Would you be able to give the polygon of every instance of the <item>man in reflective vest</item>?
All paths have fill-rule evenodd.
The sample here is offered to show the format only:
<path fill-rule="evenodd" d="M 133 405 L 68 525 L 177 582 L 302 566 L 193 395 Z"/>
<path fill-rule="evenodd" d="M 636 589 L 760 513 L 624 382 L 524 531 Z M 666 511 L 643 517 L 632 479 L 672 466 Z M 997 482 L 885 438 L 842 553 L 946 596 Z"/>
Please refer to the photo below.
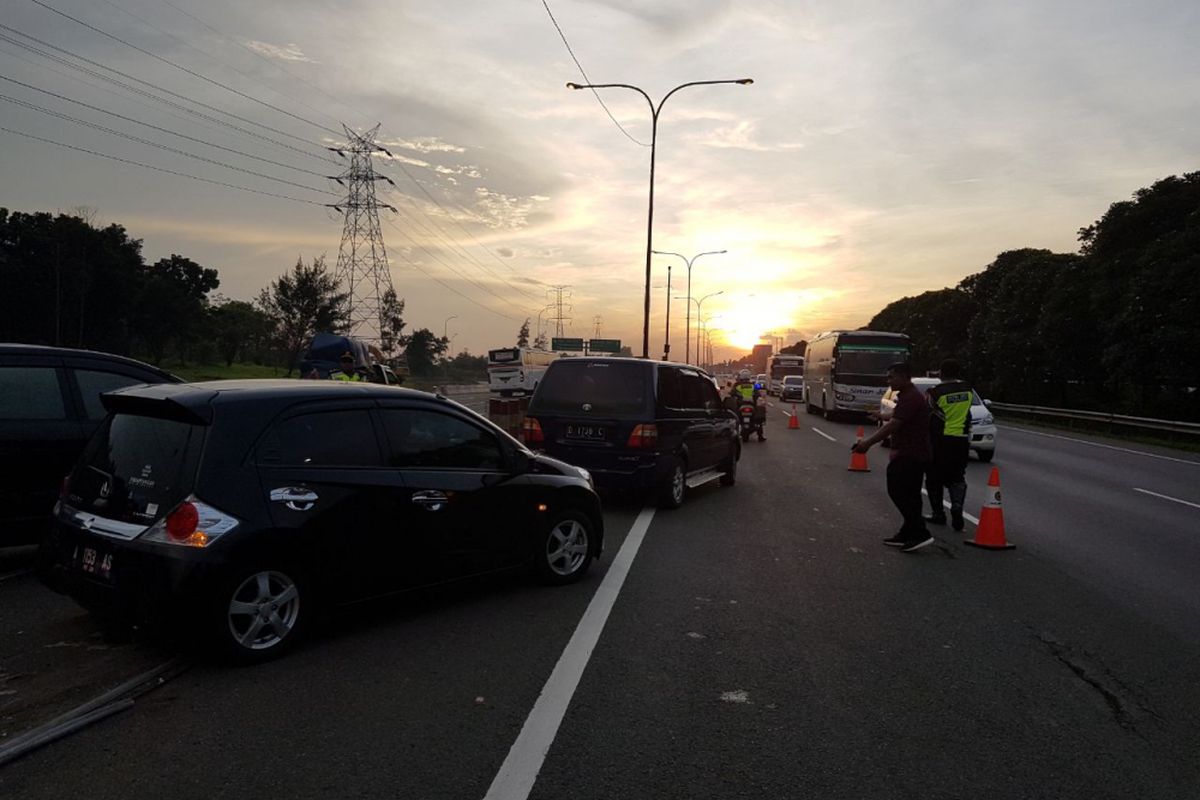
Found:
<path fill-rule="evenodd" d="M 949 488 L 951 511 L 951 523 L 954 530 L 963 531 L 963 508 L 966 493 L 965 470 L 968 461 L 973 391 L 969 384 L 961 380 L 961 366 L 951 358 L 941 363 L 940 374 L 942 382 L 929 390 L 927 396 L 932 410 L 930 435 L 933 457 L 926 474 L 926 487 L 931 505 L 931 515 L 925 519 L 932 523 L 944 525 L 947 521 L 943 503 L 943 488 Z"/>
<path fill-rule="evenodd" d="M 333 380 L 349 382 L 361 382 L 365 379 L 355 371 L 355 360 L 352 352 L 346 351 L 340 356 L 340 370 L 331 373 L 330 378 Z"/>

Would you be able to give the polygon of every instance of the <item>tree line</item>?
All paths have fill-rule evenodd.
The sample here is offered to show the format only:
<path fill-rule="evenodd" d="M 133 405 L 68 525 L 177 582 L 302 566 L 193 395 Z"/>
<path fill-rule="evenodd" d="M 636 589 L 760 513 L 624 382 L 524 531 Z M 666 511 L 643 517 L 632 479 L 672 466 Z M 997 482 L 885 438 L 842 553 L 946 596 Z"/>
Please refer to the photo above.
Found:
<path fill-rule="evenodd" d="M 84 208 L 73 213 L 25 213 L 0 210 L 0 341 L 45 344 L 96 350 L 140 358 L 159 365 L 169 358 L 181 364 L 254 363 L 286 368 L 289 375 L 296 368 L 306 346 L 316 332 L 344 333 L 349 327 L 348 296 L 320 256 L 306 263 L 303 259 L 264 287 L 254 301 L 232 300 L 219 294 L 219 271 L 177 254 L 147 264 L 141 246 L 119 223 L 97 228 L 93 223 L 94 213 Z M 425 328 L 405 332 L 404 301 L 390 289 L 382 300 L 385 322 L 380 345 L 386 357 L 406 356 L 413 375 L 432 375 L 452 369 L 479 371 L 478 358 L 464 352 L 447 359 L 449 341 Z"/>
<path fill-rule="evenodd" d="M 913 339 L 913 368 L 933 371 L 943 358 L 955 357 L 965 365 L 973 383 L 996 400 L 1180 419 L 1200 419 L 1200 216 L 1200 171 L 1166 178 L 1136 192 L 1131 199 L 1114 203 L 1100 219 L 1078 231 L 1079 252 L 1061 253 L 1029 248 L 1004 251 L 982 270 L 953 286 L 892 302 L 872 318 L 865 328 L 906 333 Z"/>

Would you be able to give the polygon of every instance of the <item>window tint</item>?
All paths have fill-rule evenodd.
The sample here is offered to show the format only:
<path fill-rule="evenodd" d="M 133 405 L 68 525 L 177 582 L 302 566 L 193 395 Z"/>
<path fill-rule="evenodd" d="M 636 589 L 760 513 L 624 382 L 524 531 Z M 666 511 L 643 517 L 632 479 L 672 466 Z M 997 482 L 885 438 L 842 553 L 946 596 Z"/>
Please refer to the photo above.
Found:
<path fill-rule="evenodd" d="M 630 414 L 647 411 L 648 364 L 615 361 L 611 362 L 571 359 L 555 361 L 546 372 L 531 402 L 530 413 L 547 412 L 580 413 L 585 403 L 590 406 L 588 413 L 594 416 L 609 414 Z"/>
<path fill-rule="evenodd" d="M 390 448 L 389 465 L 402 468 L 448 468 L 493 470 L 501 468 L 503 460 L 501 448 L 495 436 L 483 429 L 466 421 L 440 412 L 414 409 L 385 409 L 381 412 Z"/>
<path fill-rule="evenodd" d="M 382 465 L 377 441 L 368 410 L 363 409 L 323 412 L 292 417 L 278 424 L 264 439 L 258 449 L 258 463 L 286 466 L 341 466 L 376 467 Z"/>
<path fill-rule="evenodd" d="M 683 376 L 677 368 L 663 367 L 658 370 L 658 400 L 660 405 L 670 408 L 679 409 L 687 407 L 687 399 Z"/>
<path fill-rule="evenodd" d="M 685 408 L 693 410 L 705 410 L 708 397 L 706 388 L 711 388 L 711 383 L 694 371 L 684 370 L 682 376 L 684 391 Z"/>
<path fill-rule="evenodd" d="M 144 382 L 139 379 L 113 373 L 79 369 L 74 371 L 82 398 L 86 417 L 90 419 L 102 419 L 107 413 L 100 400 L 99 394 Z"/>
<path fill-rule="evenodd" d="M 66 413 L 55 367 L 0 366 L 0 419 L 19 420 L 66 420 Z"/>

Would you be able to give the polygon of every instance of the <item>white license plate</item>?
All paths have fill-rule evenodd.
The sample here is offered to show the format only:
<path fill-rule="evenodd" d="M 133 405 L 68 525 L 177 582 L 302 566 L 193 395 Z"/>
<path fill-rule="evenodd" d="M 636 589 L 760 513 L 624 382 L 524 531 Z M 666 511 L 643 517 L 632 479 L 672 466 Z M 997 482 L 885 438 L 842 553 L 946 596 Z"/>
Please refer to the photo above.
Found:
<path fill-rule="evenodd" d="M 605 438 L 605 428 L 596 426 L 569 425 L 566 429 L 566 436 L 569 438 L 592 439 L 601 439 Z"/>

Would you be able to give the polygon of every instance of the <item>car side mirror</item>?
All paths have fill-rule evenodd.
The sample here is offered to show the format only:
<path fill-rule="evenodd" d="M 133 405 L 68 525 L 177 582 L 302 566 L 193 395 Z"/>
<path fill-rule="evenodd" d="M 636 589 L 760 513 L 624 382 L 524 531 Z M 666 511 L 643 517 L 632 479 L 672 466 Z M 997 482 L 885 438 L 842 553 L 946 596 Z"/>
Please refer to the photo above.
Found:
<path fill-rule="evenodd" d="M 990 409 L 992 405 L 992 402 L 988 399 L 983 399 L 983 404 Z"/>
<path fill-rule="evenodd" d="M 532 460 L 529 454 L 523 450 L 513 448 L 510 458 L 510 471 L 515 474 L 523 474 L 529 471 L 531 466 Z"/>

